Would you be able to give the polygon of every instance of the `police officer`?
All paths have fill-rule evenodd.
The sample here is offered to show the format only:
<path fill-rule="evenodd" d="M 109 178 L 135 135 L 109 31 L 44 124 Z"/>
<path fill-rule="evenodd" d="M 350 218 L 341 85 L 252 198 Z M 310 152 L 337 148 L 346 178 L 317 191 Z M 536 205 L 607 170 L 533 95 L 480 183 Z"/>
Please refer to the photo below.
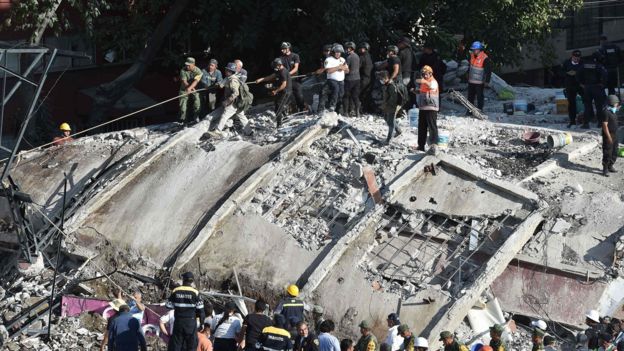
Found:
<path fill-rule="evenodd" d="M 195 351 L 197 347 L 197 316 L 201 322 L 205 319 L 204 305 L 197 290 L 192 287 L 194 280 L 194 275 L 190 272 L 182 273 L 182 285 L 173 290 L 165 306 L 170 309 L 174 309 L 174 322 L 173 331 L 168 346 L 168 351 Z"/>
<path fill-rule="evenodd" d="M 291 44 L 288 42 L 283 42 L 281 45 L 281 52 L 282 54 L 281 59 L 284 66 L 289 72 L 292 80 L 292 90 L 295 101 L 299 112 L 306 111 L 307 109 L 305 105 L 302 89 L 301 83 L 296 79 L 292 79 L 293 76 L 297 75 L 301 61 L 299 55 L 291 51 Z"/>
<path fill-rule="evenodd" d="M 352 110 L 356 117 L 359 117 L 360 105 L 360 57 L 355 53 L 356 47 L 355 42 L 348 42 L 344 44 L 347 51 L 346 62 L 349 68 L 349 72 L 345 76 L 343 104 L 343 113 L 345 116 L 349 116 Z"/>
<path fill-rule="evenodd" d="M 371 327 L 367 320 L 363 320 L 359 325 L 361 336 L 355 346 L 355 351 L 379 351 L 380 347 L 378 342 L 376 338 L 371 331 Z"/>
<path fill-rule="evenodd" d="M 265 327 L 258 339 L 256 348 L 260 350 L 269 351 L 289 351 L 293 349 L 293 345 L 290 338 L 291 334 L 285 329 L 287 324 L 286 319 L 282 314 L 275 314 L 273 320 L 274 326 Z"/>
<path fill-rule="evenodd" d="M 492 69 L 490 60 L 487 54 L 483 51 L 484 47 L 482 43 L 478 41 L 472 43 L 470 48 L 471 52 L 470 57 L 470 66 L 468 76 L 468 100 L 474 104 L 476 98 L 477 103 L 476 107 L 482 110 L 484 105 L 484 87 L 490 83 Z M 470 115 L 469 111 L 466 115 Z"/>
<path fill-rule="evenodd" d="M 609 95 L 615 95 L 615 87 L 619 85 L 618 76 L 619 71 L 618 68 L 622 61 L 622 55 L 619 47 L 612 43 L 608 42 L 606 35 L 602 35 L 600 39 L 600 47 L 599 51 L 604 59 L 603 64 L 604 64 L 608 74 L 607 85 Z"/>
<path fill-rule="evenodd" d="M 358 45 L 358 52 L 360 59 L 360 101 L 363 101 L 365 106 L 363 106 L 367 111 L 371 111 L 370 103 L 371 87 L 372 75 L 374 68 L 373 62 L 370 53 L 370 46 L 367 42 L 363 42 Z"/>
<path fill-rule="evenodd" d="M 280 58 L 275 58 L 272 63 L 272 66 L 274 73 L 266 77 L 260 78 L 255 81 L 257 84 L 264 81 L 271 82 L 271 81 L 275 82 L 270 92 L 271 96 L 275 96 L 275 100 L 274 104 L 275 108 L 277 129 L 281 127 L 283 119 L 286 115 L 292 94 L 292 84 L 291 77 Z"/>
<path fill-rule="evenodd" d="M 295 339 L 294 346 L 294 351 L 319 351 L 320 344 L 318 338 L 314 332 L 310 331 L 307 322 L 302 321 L 297 324 L 297 332 L 298 334 Z"/>
<path fill-rule="evenodd" d="M 491 326 L 489 330 L 490 330 L 490 338 L 491 336 L 490 347 L 491 345 L 493 351 L 508 351 L 507 345 L 505 343 L 502 339 L 502 336 L 504 329 L 503 325 L 499 324 L 494 324 L 496 325 Z"/>
<path fill-rule="evenodd" d="M 577 95 L 583 96 L 579 81 L 579 74 L 582 68 L 581 55 L 581 50 L 574 50 L 572 53 L 571 58 L 563 62 L 562 67 L 563 74 L 565 78 L 565 93 L 568 103 L 569 122 L 568 127 L 569 128 L 576 124 L 577 111 L 576 100 Z"/>
<path fill-rule="evenodd" d="M 607 80 L 607 72 L 605 68 L 602 64 L 602 56 L 598 51 L 593 53 L 591 62 L 583 63 L 582 67 L 579 74 L 579 82 L 584 92 L 584 104 L 585 108 L 584 117 L 584 123 L 581 128 L 586 129 L 590 129 L 589 122 L 594 120 L 595 115 L 593 103 L 595 104 L 596 112 L 598 115 L 598 121 L 601 121 L 603 112 L 602 109 L 605 98 L 604 88 Z M 599 123 L 597 127 L 602 127 Z"/>
<path fill-rule="evenodd" d="M 293 332 L 294 335 L 296 332 L 296 326 L 299 322 L 304 320 L 304 305 L 303 301 L 297 298 L 299 294 L 299 289 L 296 285 L 292 284 L 287 287 L 286 291 L 287 295 L 280 301 L 275 310 L 275 313 L 283 315 L 286 319 L 287 326 L 288 330 Z"/>

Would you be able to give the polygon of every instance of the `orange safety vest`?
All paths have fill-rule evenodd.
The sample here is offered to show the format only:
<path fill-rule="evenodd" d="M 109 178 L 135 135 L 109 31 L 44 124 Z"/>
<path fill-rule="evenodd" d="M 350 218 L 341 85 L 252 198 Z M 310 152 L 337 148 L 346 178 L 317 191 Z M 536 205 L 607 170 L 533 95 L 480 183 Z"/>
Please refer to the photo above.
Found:
<path fill-rule="evenodd" d="M 426 110 L 439 111 L 439 93 L 438 89 L 432 90 L 429 85 L 434 82 L 437 84 L 437 81 L 433 77 L 427 78 L 429 79 L 424 79 L 427 83 L 424 82 L 420 84 L 419 93 L 417 98 L 418 105 L 420 110 Z"/>
<path fill-rule="evenodd" d="M 471 54 L 470 66 L 470 70 L 468 79 L 469 83 L 478 84 L 484 84 L 484 65 L 485 59 L 489 57 L 482 51 L 476 56 Z"/>

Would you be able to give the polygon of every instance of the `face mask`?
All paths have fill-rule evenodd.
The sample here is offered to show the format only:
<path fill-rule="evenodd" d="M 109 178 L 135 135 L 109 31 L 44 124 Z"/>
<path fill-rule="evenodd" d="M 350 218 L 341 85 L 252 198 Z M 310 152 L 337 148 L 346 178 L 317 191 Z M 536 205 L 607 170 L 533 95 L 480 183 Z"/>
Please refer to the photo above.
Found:
<path fill-rule="evenodd" d="M 616 113 L 619 109 L 619 106 L 617 107 L 610 106 L 609 109 L 612 113 Z"/>

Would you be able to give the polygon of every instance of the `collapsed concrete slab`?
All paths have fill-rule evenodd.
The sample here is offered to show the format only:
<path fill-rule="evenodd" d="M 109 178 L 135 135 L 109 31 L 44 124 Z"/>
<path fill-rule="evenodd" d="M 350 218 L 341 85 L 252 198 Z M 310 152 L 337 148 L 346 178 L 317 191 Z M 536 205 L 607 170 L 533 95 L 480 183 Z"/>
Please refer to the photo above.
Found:
<path fill-rule="evenodd" d="M 311 276 L 303 291 L 319 302 L 332 301 L 330 306 L 336 306 L 331 315 L 337 320 L 369 319 L 383 333 L 386 314 L 400 308 L 402 320 L 410 325 L 412 331 L 421 335 L 433 336 L 440 328 L 451 329 L 459 325 L 485 288 L 491 283 L 533 234 L 541 221 L 541 204 L 537 196 L 512 184 L 486 178 L 467 164 L 448 156 L 435 157 L 430 156 L 416 162 L 388 185 L 386 204 L 370 211 L 340 245 L 336 245 Z M 496 247 L 496 253 L 490 257 L 481 255 L 484 247 Z M 349 291 L 356 291 L 366 298 L 353 300 Z M 345 332 L 351 333 L 354 324 L 342 323 Z M 440 201 L 428 201 L 435 195 Z M 472 219 L 482 219 L 476 225 Z M 479 213 L 479 206 L 483 206 L 483 213 Z M 417 200 L 421 195 L 425 201 Z M 431 342 L 438 340 L 432 337 Z"/>

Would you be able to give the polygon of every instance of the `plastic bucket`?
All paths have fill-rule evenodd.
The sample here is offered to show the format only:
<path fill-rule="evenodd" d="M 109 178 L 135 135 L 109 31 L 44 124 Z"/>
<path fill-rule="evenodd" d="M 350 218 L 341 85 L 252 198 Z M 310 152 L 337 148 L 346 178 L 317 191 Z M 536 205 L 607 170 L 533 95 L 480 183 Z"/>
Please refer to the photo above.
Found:
<path fill-rule="evenodd" d="M 513 115 L 514 111 L 513 103 L 504 103 L 503 105 L 503 109 L 506 114 L 509 115 Z"/>
<path fill-rule="evenodd" d="M 439 149 L 447 149 L 449 145 L 450 139 L 450 132 L 446 130 L 439 130 L 438 135 L 438 139 L 437 144 Z"/>
<path fill-rule="evenodd" d="M 562 134 L 549 135 L 547 138 L 547 142 L 550 148 L 558 148 L 572 143 L 572 135 L 569 133 L 560 133 Z"/>

